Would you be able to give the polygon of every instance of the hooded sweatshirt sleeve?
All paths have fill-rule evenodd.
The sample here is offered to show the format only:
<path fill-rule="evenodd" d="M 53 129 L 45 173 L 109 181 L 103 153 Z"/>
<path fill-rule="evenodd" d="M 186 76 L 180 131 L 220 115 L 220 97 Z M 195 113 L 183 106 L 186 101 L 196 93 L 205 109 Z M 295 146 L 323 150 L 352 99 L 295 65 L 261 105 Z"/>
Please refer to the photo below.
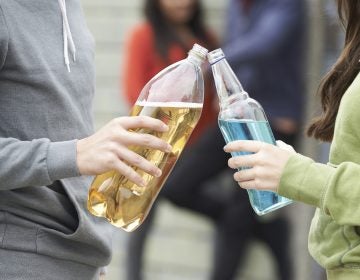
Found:
<path fill-rule="evenodd" d="M 49 139 L 38 139 L 30 141 L 23 141 L 13 138 L 6 138 L 0 137 L 0 190 L 19 188 L 29 186 L 39 186 L 48 185 L 56 180 L 79 175 L 76 162 L 76 140 L 52 143 Z M 0 4 L 0 72 L 3 69 L 7 56 L 9 44 L 9 34 L 4 14 Z M 0 127 L 1 123 L 6 120 L 0 120 Z"/>
<path fill-rule="evenodd" d="M 360 209 L 359 205 L 360 197 L 360 182 L 359 178 L 360 170 L 360 165 L 352 162 L 344 162 L 335 167 L 328 165 L 317 163 L 311 159 L 298 154 L 291 157 L 288 162 L 282 175 L 278 191 L 280 195 L 318 207 L 333 218 L 339 225 L 360 225 Z"/>
<path fill-rule="evenodd" d="M 0 4 L 0 70 L 1 70 L 5 62 L 6 57 L 8 48 L 9 35 L 7 27 L 3 13 L 3 11 Z"/>
<path fill-rule="evenodd" d="M 47 139 L 38 139 L 30 141 L 22 141 L 12 138 L 0 138 L 0 161 L 1 165 L 0 172 L 0 190 L 19 188 L 29 186 L 40 186 L 49 185 L 55 180 L 78 176 L 79 174 L 76 162 L 76 140 L 60 142 L 51 142 Z"/>
<path fill-rule="evenodd" d="M 360 197 L 360 154 L 359 150 L 360 136 L 360 128 L 357 121 L 360 120 L 360 113 L 359 109 L 360 103 L 360 74 L 358 74 L 343 96 L 341 101 L 336 119 L 333 139 L 331 145 L 329 158 L 330 163 L 326 165 L 317 163 L 306 157 L 297 154 L 291 157 L 286 166 L 280 182 L 279 193 L 287 197 L 313 205 L 321 209 L 335 221 L 340 225 L 347 225 L 360 226 L 360 209 L 359 205 Z"/>

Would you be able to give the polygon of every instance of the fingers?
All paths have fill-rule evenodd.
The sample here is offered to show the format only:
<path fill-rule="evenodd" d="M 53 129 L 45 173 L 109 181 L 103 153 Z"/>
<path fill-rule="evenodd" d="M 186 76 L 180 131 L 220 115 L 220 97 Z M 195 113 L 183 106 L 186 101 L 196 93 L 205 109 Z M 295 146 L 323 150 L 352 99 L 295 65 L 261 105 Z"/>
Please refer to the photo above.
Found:
<path fill-rule="evenodd" d="M 235 173 L 234 174 L 234 180 L 238 183 L 241 188 L 246 189 L 255 189 L 259 187 L 256 184 L 256 179 L 255 181 L 256 176 L 256 172 L 255 172 L 254 168 L 246 168 L 248 169 L 243 169 Z"/>
<path fill-rule="evenodd" d="M 161 121 L 157 119 L 146 116 L 132 116 L 130 117 L 122 117 L 115 119 L 121 126 L 122 127 L 127 130 L 129 129 L 142 128 L 146 128 L 157 131 L 161 132 L 165 132 L 169 130 L 168 126 Z"/>
<path fill-rule="evenodd" d="M 248 168 L 253 167 L 256 163 L 256 158 L 257 158 L 256 154 L 250 154 L 248 155 L 238 156 L 230 158 L 228 161 L 228 166 L 231 168 L 235 169 Z"/>
<path fill-rule="evenodd" d="M 148 134 L 144 134 L 133 132 L 127 132 L 125 137 L 122 137 L 121 142 L 125 145 L 129 146 L 131 145 L 138 146 L 142 146 L 147 148 L 156 149 L 163 151 L 168 153 L 172 151 L 172 148 L 170 144 L 169 144 L 165 141 L 152 135 Z"/>
<path fill-rule="evenodd" d="M 119 158 L 127 162 L 130 166 L 134 166 L 139 168 L 151 175 L 156 177 L 160 177 L 162 173 L 160 169 L 155 165 L 136 153 L 126 148 L 122 147 L 120 147 L 118 152 L 119 156 Z"/>
<path fill-rule="evenodd" d="M 255 179 L 255 172 L 253 168 L 249 169 L 244 169 L 235 173 L 234 176 L 234 178 L 237 182 L 241 183 L 242 182 L 250 181 Z"/>
<path fill-rule="evenodd" d="M 257 189 L 258 187 L 255 182 L 254 180 L 249 180 L 251 181 L 242 182 L 238 182 L 239 186 L 244 189 Z"/>
<path fill-rule="evenodd" d="M 293 152 L 296 152 L 292 146 L 287 144 L 284 142 L 280 140 L 277 140 L 276 143 L 279 148 Z"/>
<path fill-rule="evenodd" d="M 114 169 L 119 173 L 126 177 L 126 178 L 134 183 L 139 186 L 146 187 L 146 183 L 140 175 L 131 167 L 122 161 L 121 160 L 117 160 L 114 164 Z"/>
<path fill-rule="evenodd" d="M 263 142 L 251 140 L 237 140 L 239 141 L 234 141 L 227 144 L 224 148 L 225 152 L 249 152 L 256 153 L 260 151 L 263 147 L 270 144 L 265 143 Z"/>

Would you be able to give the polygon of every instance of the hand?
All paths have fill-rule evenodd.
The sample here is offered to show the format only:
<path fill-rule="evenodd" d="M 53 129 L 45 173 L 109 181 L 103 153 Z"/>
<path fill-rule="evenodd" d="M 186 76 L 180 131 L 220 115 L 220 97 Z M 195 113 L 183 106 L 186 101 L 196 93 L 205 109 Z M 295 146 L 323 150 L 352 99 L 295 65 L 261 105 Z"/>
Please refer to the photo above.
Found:
<path fill-rule="evenodd" d="M 160 132 L 165 132 L 169 129 L 164 123 L 159 120 L 153 118 L 142 116 L 136 116 L 134 117 L 122 117 L 114 119 L 97 132 L 89 137 L 77 141 L 77 162 L 79 171 L 83 175 L 96 175 L 104 173 L 111 170 L 115 170 L 126 177 L 133 182 L 144 187 L 144 182 L 141 177 L 131 166 L 137 167 L 154 176 L 161 177 L 161 170 L 144 158 L 127 148 L 132 145 L 138 146 L 142 146 L 153 149 L 157 149 L 166 152 L 171 152 L 171 146 L 164 141 L 152 135 L 132 132 L 128 129 L 146 128 Z"/>
<path fill-rule="evenodd" d="M 296 153 L 294 149 L 290 146 L 281 141 L 277 141 L 277 146 L 257 141 L 241 141 L 232 142 L 226 145 L 223 149 L 227 152 L 251 152 L 252 154 L 233 157 L 228 162 L 229 167 L 236 169 L 242 169 L 234 174 L 234 178 L 243 189 L 253 189 L 275 191 L 277 190 L 283 170 L 288 160 L 292 154 Z"/>
<path fill-rule="evenodd" d="M 271 124 L 274 129 L 281 133 L 289 135 L 291 134 L 295 134 L 298 130 L 298 125 L 296 121 L 290 118 L 274 118 L 271 120 Z"/>

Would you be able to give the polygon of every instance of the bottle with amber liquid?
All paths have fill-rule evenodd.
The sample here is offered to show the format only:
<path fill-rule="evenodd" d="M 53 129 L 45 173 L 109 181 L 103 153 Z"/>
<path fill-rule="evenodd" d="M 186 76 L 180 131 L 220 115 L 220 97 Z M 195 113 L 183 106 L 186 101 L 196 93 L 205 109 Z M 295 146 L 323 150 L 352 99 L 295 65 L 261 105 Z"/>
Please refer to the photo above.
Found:
<path fill-rule="evenodd" d="M 208 50 L 196 44 L 189 53 L 187 58 L 171 65 L 160 72 L 147 83 L 141 92 L 130 114 L 132 116 L 148 116 L 159 119 L 168 125 L 169 129 L 167 132 L 157 132 L 146 129 L 140 129 L 135 132 L 151 134 L 168 142 L 172 147 L 172 151 L 169 153 L 137 146 L 129 147 L 134 151 L 159 167 L 162 171 L 161 177 L 155 177 L 137 168 L 136 170 L 146 182 L 146 187 L 139 186 L 130 181 L 122 175 L 115 171 L 110 171 L 104 174 L 96 176 L 89 190 L 87 206 L 89 211 L 96 216 L 104 217 L 115 226 L 130 232 L 136 229 L 144 221 L 161 189 L 183 150 L 201 115 L 204 97 L 204 84 L 201 66 L 206 59 Z"/>

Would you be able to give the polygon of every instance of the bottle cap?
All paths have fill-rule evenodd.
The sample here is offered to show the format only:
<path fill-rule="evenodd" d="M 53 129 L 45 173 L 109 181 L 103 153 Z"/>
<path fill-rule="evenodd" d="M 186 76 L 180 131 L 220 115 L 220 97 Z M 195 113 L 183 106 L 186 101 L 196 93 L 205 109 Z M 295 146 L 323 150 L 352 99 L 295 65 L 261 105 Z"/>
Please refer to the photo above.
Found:
<path fill-rule="evenodd" d="M 203 61 L 206 59 L 208 52 L 208 50 L 200 45 L 198 44 L 194 44 L 192 49 L 191 49 L 189 53 L 190 55 L 194 55 L 199 58 Z"/>
<path fill-rule="evenodd" d="M 215 50 L 210 52 L 207 56 L 210 64 L 212 65 L 225 58 L 225 56 L 221 48 Z"/>

